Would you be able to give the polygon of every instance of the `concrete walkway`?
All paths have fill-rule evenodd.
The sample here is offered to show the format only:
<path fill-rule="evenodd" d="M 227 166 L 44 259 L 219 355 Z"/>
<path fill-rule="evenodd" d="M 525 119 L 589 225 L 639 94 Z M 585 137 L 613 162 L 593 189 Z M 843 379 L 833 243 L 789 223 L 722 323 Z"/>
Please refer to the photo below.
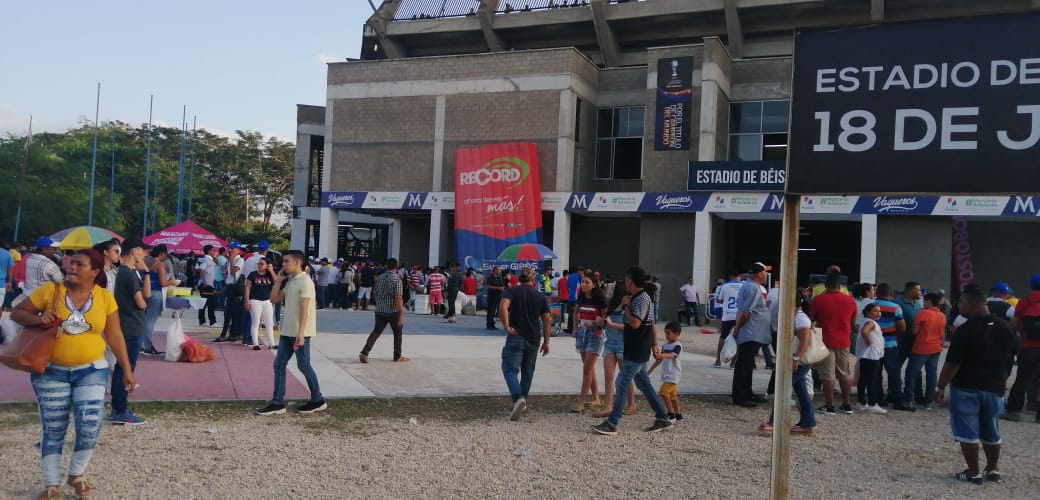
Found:
<path fill-rule="evenodd" d="M 504 332 L 484 330 L 484 317 L 460 316 L 457 324 L 447 324 L 443 318 L 409 313 L 405 319 L 404 355 L 412 359 L 406 363 L 392 363 L 392 333 L 388 327 L 370 355 L 370 364 L 361 364 L 357 356 L 373 325 L 373 312 L 322 310 L 318 312 L 319 335 L 312 345 L 312 363 L 318 375 L 323 395 L 328 398 L 489 395 L 503 395 L 506 391 L 500 369 L 500 354 L 504 339 Z M 271 366 L 274 350 L 253 351 L 238 344 L 208 343 L 220 330 L 198 326 L 189 313 L 182 322 L 187 333 L 213 347 L 217 356 L 213 361 L 199 364 L 166 362 L 157 357 L 142 355 L 138 363 L 137 377 L 141 387 L 133 396 L 133 400 L 262 400 L 270 397 L 273 381 Z M 570 337 L 553 337 L 549 355 L 538 360 L 532 394 L 577 394 L 581 380 L 580 362 Z M 693 353 L 693 344 L 704 345 L 706 341 L 713 342 L 716 336 L 700 336 L 700 328 L 684 328 L 683 376 L 678 391 L 690 394 L 729 394 L 733 371 L 712 368 L 713 357 Z M 0 401 L 35 401 L 27 374 L 0 367 Z M 308 393 L 302 376 L 290 360 L 290 369 L 294 376 L 288 379 L 287 396 L 291 399 L 306 398 Z M 755 370 L 756 392 L 764 392 L 769 375 L 768 370 Z M 157 326 L 157 331 L 164 332 L 172 319 L 166 313 Z M 155 334 L 156 345 L 161 348 L 165 343 L 165 334 Z M 657 385 L 659 378 L 656 372 L 651 377 Z"/>

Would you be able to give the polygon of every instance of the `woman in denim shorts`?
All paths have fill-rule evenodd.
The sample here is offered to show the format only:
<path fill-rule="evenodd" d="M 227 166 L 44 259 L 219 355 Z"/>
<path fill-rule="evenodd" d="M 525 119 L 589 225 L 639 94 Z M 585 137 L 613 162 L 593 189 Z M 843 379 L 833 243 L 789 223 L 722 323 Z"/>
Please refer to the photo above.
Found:
<path fill-rule="evenodd" d="M 605 387 L 606 399 L 604 407 L 594 415 L 597 417 L 608 417 L 612 409 L 615 392 L 614 378 L 616 370 L 618 370 L 623 360 L 624 343 L 623 339 L 624 321 L 624 307 L 620 304 L 624 298 L 629 295 L 622 283 L 615 283 L 614 292 L 606 313 L 599 321 L 604 326 L 605 340 L 603 352 L 603 378 Z M 624 414 L 628 415 L 635 412 L 635 395 L 634 384 L 630 384 L 627 394 L 628 400 Z"/>
<path fill-rule="evenodd" d="M 598 323 L 607 310 L 607 304 L 602 291 L 598 284 L 598 279 L 587 273 L 581 280 L 579 288 L 579 295 L 575 309 L 573 330 L 576 338 L 576 347 L 582 359 L 583 365 L 582 383 L 580 393 L 572 412 L 581 413 L 585 408 L 587 394 L 592 396 L 592 406 L 598 406 L 600 402 L 595 373 L 595 364 L 602 352 L 605 337 L 603 328 Z"/>

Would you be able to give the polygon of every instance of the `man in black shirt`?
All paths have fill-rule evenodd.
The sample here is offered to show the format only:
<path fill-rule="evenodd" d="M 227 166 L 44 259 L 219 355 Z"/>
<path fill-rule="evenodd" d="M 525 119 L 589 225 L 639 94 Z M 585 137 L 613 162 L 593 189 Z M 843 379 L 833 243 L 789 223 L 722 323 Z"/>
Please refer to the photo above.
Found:
<path fill-rule="evenodd" d="M 487 290 L 487 306 L 486 329 L 491 330 L 496 330 L 495 319 L 498 314 L 499 304 L 502 297 L 502 293 L 505 287 L 501 273 L 500 268 L 496 266 L 491 269 L 491 272 L 485 281 L 485 286 Z"/>
<path fill-rule="evenodd" d="M 1001 441 L 997 418 L 1003 410 L 1003 396 L 1008 376 L 1007 360 L 1014 345 L 1014 338 L 1010 326 L 1002 319 L 991 314 L 987 308 L 985 295 L 978 288 L 966 290 L 961 297 L 959 313 L 969 319 L 958 328 L 952 340 L 938 384 L 935 401 L 944 405 L 946 385 L 951 385 L 949 408 L 954 439 L 959 443 L 968 469 L 955 475 L 956 479 L 981 484 L 984 480 L 1001 481 L 1001 473 L 997 470 Z M 986 468 L 979 472 L 979 447 L 980 441 L 986 457 Z"/>
<path fill-rule="evenodd" d="M 526 401 L 533 379 L 535 366 L 541 336 L 541 352 L 543 356 L 549 354 L 549 345 L 551 320 L 548 305 L 544 294 L 539 293 L 533 282 L 534 270 L 526 267 L 518 276 L 520 286 L 507 289 L 501 299 L 501 318 L 504 328 L 508 335 L 502 353 L 502 371 L 512 399 L 514 403 L 510 419 L 515 422 L 527 408 Z"/>

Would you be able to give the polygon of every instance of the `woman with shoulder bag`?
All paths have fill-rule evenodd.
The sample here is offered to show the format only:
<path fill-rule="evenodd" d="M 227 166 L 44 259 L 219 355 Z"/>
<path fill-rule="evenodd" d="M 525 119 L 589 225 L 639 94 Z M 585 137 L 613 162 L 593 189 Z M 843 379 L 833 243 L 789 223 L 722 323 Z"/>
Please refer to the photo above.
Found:
<path fill-rule="evenodd" d="M 10 315 L 14 321 L 25 326 L 44 325 L 61 322 L 49 363 L 44 373 L 31 375 L 31 383 L 37 398 L 42 425 L 41 458 L 45 488 L 37 497 L 43 499 L 61 498 L 62 454 L 70 415 L 74 416 L 76 436 L 68 471 L 67 483 L 72 486 L 78 499 L 90 497 L 91 489 L 84 476 L 100 432 L 106 388 L 110 369 L 104 355 L 107 344 L 115 355 L 123 372 L 123 381 L 127 391 L 133 391 L 136 386 L 119 321 L 116 301 L 106 287 L 103 256 L 94 250 L 84 250 L 75 254 L 69 262 L 63 283 L 49 283 L 36 289 L 29 298 L 18 305 Z"/>
<path fill-rule="evenodd" d="M 809 303 L 805 296 L 804 290 L 799 288 L 795 298 L 796 306 L 794 322 L 794 332 L 798 345 L 791 361 L 794 365 L 792 372 L 792 387 L 798 401 L 800 418 L 796 425 L 789 430 L 793 434 L 814 436 L 816 423 L 813 403 L 808 391 L 809 387 L 806 375 L 813 366 L 808 364 L 801 364 L 798 360 L 804 356 L 810 345 L 809 339 L 811 334 L 812 323 L 807 313 Z M 773 416 L 771 412 L 768 421 L 757 428 L 762 435 L 771 435 L 773 431 Z M 786 398 L 787 396 L 778 394 L 774 397 Z"/>

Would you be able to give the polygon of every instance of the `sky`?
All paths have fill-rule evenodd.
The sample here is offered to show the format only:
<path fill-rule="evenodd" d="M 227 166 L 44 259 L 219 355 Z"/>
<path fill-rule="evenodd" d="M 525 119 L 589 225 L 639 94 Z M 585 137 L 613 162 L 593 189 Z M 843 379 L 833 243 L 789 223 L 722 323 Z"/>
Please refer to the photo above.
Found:
<path fill-rule="evenodd" d="M 359 57 L 363 24 L 373 13 L 367 0 L 310 0 L 299 2 L 264 0 L 182 0 L 175 2 L 148 2 L 123 0 L 71 1 L 8 2 L 3 9 L 4 24 L 0 34 L 0 136 L 22 136 L 28 131 L 30 114 L 33 118 L 33 131 L 62 132 L 84 121 L 94 122 L 97 82 L 101 82 L 100 121 L 119 120 L 136 125 L 148 122 L 149 94 L 154 94 L 153 123 L 179 128 L 184 104 L 189 125 L 196 115 L 199 127 L 221 135 L 234 136 L 235 130 L 253 130 L 295 143 L 296 104 L 324 105 L 326 90 L 326 62 Z"/>

